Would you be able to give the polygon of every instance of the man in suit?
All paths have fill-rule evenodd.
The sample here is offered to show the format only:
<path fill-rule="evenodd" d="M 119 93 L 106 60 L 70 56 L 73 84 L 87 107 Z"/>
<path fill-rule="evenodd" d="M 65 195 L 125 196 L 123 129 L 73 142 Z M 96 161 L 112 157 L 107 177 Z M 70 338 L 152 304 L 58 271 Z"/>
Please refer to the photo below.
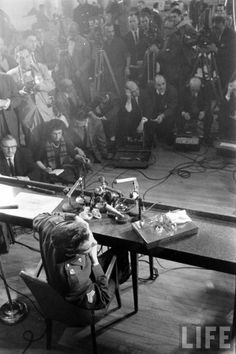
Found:
<path fill-rule="evenodd" d="M 33 59 L 32 54 L 26 46 L 20 46 L 15 49 L 16 59 L 18 66 L 9 71 L 8 74 L 12 77 L 16 84 L 20 95 L 22 98 L 21 103 L 17 110 L 23 130 L 25 136 L 26 144 L 32 147 L 38 143 L 40 138 L 40 128 L 43 122 L 49 121 L 55 117 L 52 107 L 52 99 L 50 95 L 55 88 L 54 82 L 47 68 L 44 64 L 34 62 Z"/>
<path fill-rule="evenodd" d="M 128 18 L 129 26 L 129 31 L 125 37 L 124 38 L 126 45 L 130 54 L 130 79 L 133 80 L 137 80 L 139 75 L 140 69 L 140 64 L 144 58 L 139 55 L 139 36 L 140 38 L 138 23 L 138 19 L 136 15 L 135 14 L 131 14 Z"/>
<path fill-rule="evenodd" d="M 71 25 L 69 29 L 68 51 L 69 59 L 69 77 L 65 77 L 73 81 L 78 94 L 82 101 L 87 105 L 90 101 L 90 95 L 89 72 L 91 60 L 91 51 L 89 43 L 86 38 L 82 37 L 79 33 L 79 29 L 78 25 L 74 21 Z"/>
<path fill-rule="evenodd" d="M 21 103 L 21 99 L 19 94 L 18 94 L 16 85 L 13 79 L 8 75 L 4 73 L 0 73 L 0 139 L 7 134 L 13 134 L 19 143 L 20 137 L 19 122 L 15 110 Z"/>
<path fill-rule="evenodd" d="M 212 117 L 210 113 L 210 101 L 206 94 L 206 92 L 202 86 L 201 78 L 196 77 L 192 77 L 189 81 L 188 85 L 183 92 L 180 101 L 180 109 L 179 126 L 179 130 L 185 133 L 198 134 L 203 134 L 206 141 L 209 139 L 211 125 L 212 121 Z"/>
<path fill-rule="evenodd" d="M 159 12 L 158 7 L 159 6 L 158 2 L 155 2 L 153 5 L 152 20 L 153 24 L 155 24 L 158 28 L 161 34 L 163 33 L 163 20 Z"/>
<path fill-rule="evenodd" d="M 40 179 L 40 174 L 38 169 L 33 159 L 30 151 L 26 148 L 17 146 L 17 142 L 15 138 L 11 135 L 7 135 L 2 138 L 0 148 L 0 174 L 7 176 L 16 177 L 23 179 L 27 179 L 38 180 Z"/>
<path fill-rule="evenodd" d="M 156 75 L 154 88 L 150 88 L 149 97 L 147 117 L 149 120 L 145 123 L 144 128 L 144 132 L 145 146 L 148 148 L 152 148 L 155 134 L 157 135 L 158 139 L 163 140 L 170 145 L 173 141 L 173 131 L 175 124 L 175 119 L 178 101 L 177 96 L 177 92 L 175 88 L 167 83 L 165 78 L 161 75 Z"/>
<path fill-rule="evenodd" d="M 111 74 L 108 70 L 107 65 L 104 65 L 104 90 L 118 93 L 117 91 L 122 92 L 125 82 L 125 78 L 130 75 L 130 55 L 126 46 L 125 42 L 119 37 L 115 36 L 114 26 L 107 24 L 105 27 L 105 31 L 106 39 L 104 42 L 104 46 L 103 48 L 106 54 L 113 72 L 117 86 L 118 86 L 114 92 L 114 84 L 112 80 Z"/>
<path fill-rule="evenodd" d="M 223 90 L 227 88 L 227 85 L 230 79 L 236 68 L 236 35 L 234 31 L 226 25 L 226 20 L 224 16 L 215 16 L 212 21 L 212 36 L 213 44 L 209 47 L 215 53 L 217 66 Z"/>
<path fill-rule="evenodd" d="M 41 63 L 46 65 L 47 66 L 49 70 L 53 70 L 55 68 L 57 61 L 57 55 L 55 47 L 55 44 L 54 46 L 46 40 L 45 39 L 45 30 L 42 28 L 38 28 L 35 30 L 35 34 L 37 39 L 37 45 L 35 51 L 35 55 L 37 60 Z"/>
<path fill-rule="evenodd" d="M 144 124 L 147 120 L 145 117 L 146 107 L 146 98 L 144 93 L 140 94 L 139 86 L 133 81 L 127 81 L 125 87 L 125 96 L 122 101 L 121 104 L 117 119 L 116 143 L 117 147 L 121 146 L 128 141 L 136 138 L 143 132 L 143 128 Z"/>

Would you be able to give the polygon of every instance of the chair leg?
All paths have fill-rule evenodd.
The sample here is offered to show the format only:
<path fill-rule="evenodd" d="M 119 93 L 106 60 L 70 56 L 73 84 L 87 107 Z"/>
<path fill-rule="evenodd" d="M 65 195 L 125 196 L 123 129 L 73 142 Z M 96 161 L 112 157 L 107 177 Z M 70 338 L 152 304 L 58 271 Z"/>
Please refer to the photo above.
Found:
<path fill-rule="evenodd" d="M 49 351 L 51 348 L 52 332 L 52 320 L 48 319 L 45 319 L 46 327 L 46 347 Z"/>
<path fill-rule="evenodd" d="M 150 279 L 153 280 L 154 278 L 153 263 L 153 257 L 151 256 L 149 256 L 149 265 L 150 275 Z"/>
<path fill-rule="evenodd" d="M 121 306 L 121 300 L 119 288 L 117 287 L 115 291 L 116 301 L 117 299 L 118 308 L 121 308 L 122 304 Z"/>
<path fill-rule="evenodd" d="M 91 330 L 92 341 L 93 349 L 93 354 L 97 354 L 97 349 L 96 336 L 95 325 L 93 322 L 90 326 Z"/>

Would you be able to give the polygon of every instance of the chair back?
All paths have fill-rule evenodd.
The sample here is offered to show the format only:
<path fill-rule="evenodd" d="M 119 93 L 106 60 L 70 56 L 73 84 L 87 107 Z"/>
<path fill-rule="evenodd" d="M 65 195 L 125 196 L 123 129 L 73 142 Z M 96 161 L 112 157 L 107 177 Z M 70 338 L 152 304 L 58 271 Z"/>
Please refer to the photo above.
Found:
<path fill-rule="evenodd" d="M 55 290 L 45 281 L 41 279 L 35 277 L 21 270 L 20 276 L 24 281 L 27 286 L 37 301 L 44 316 L 47 319 L 58 321 L 66 324 L 70 326 L 74 326 L 83 327 L 87 325 L 90 325 L 93 321 L 94 312 L 91 310 L 80 308 L 72 304 L 67 301 Z"/>

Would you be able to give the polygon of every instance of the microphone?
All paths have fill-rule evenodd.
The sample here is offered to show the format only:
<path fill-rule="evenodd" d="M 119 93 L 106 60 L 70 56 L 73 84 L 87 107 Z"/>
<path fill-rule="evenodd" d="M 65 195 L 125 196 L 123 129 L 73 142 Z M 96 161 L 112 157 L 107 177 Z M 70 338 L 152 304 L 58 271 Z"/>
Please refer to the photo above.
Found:
<path fill-rule="evenodd" d="M 122 214 L 116 209 L 107 203 L 103 206 L 105 207 L 106 211 L 110 212 L 119 217 L 122 218 L 125 216 Z"/>
<path fill-rule="evenodd" d="M 116 194 L 118 194 L 119 197 L 123 196 L 122 195 L 121 191 L 114 189 L 111 187 L 109 187 L 107 182 L 106 181 L 104 176 L 100 176 L 98 179 L 99 183 L 100 181 L 102 185 L 100 188 L 103 188 L 104 192 L 106 190 Z"/>
<path fill-rule="evenodd" d="M 114 182 L 114 183 L 119 184 L 119 183 L 134 182 L 137 180 L 136 177 L 128 177 L 130 178 L 116 179 Z"/>

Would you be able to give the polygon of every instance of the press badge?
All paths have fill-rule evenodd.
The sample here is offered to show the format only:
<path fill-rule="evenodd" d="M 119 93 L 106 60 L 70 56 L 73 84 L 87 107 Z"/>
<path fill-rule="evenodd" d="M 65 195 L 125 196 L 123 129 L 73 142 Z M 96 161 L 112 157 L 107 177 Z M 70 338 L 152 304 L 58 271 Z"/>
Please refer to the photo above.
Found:
<path fill-rule="evenodd" d="M 93 299 L 95 294 L 95 292 L 96 291 L 92 290 L 90 292 L 86 294 L 88 299 L 89 304 L 90 303 L 93 303 Z"/>

